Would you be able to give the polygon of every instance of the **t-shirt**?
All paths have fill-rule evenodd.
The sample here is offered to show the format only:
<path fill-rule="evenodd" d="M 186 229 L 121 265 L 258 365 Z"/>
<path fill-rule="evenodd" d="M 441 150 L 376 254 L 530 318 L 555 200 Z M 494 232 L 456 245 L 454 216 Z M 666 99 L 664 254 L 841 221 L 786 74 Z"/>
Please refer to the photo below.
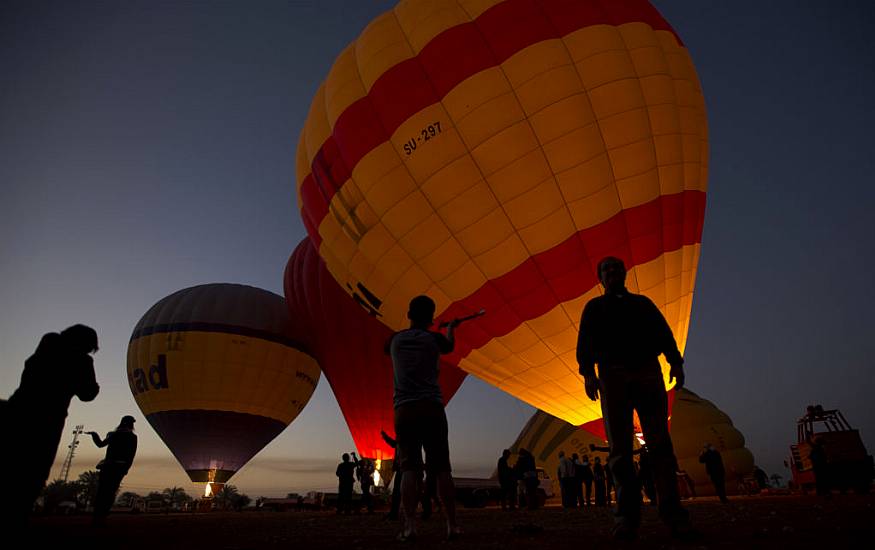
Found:
<path fill-rule="evenodd" d="M 450 353 L 454 346 L 443 334 L 425 330 L 413 328 L 395 333 L 389 346 L 394 368 L 394 408 L 409 402 L 425 400 L 443 403 L 439 380 L 439 358 L 442 353 Z"/>

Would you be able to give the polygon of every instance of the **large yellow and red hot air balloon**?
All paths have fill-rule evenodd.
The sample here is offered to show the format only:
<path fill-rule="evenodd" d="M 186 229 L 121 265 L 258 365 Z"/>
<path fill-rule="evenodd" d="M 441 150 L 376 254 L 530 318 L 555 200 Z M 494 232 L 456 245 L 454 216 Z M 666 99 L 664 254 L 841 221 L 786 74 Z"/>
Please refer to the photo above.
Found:
<path fill-rule="evenodd" d="M 298 203 L 309 234 L 335 280 L 391 329 L 403 327 L 408 299 L 423 292 L 433 297 L 444 320 L 486 308 L 488 315 L 459 329 L 455 362 L 464 370 L 575 426 L 599 419 L 600 407 L 585 397 L 575 358 L 577 326 L 584 303 L 599 293 L 595 264 L 607 254 L 623 258 L 629 270 L 628 287 L 651 298 L 666 316 L 683 351 L 685 345 L 704 214 L 707 164 L 707 130 L 704 100 L 689 53 L 668 23 L 644 0 L 406 0 L 373 21 L 339 56 L 315 96 L 296 151 Z"/>
<path fill-rule="evenodd" d="M 164 298 L 151 307 L 135 327 L 128 348 L 127 370 L 131 390 L 140 409 L 194 482 L 224 483 L 250 459 L 289 425 L 308 402 L 319 380 L 320 371 L 315 359 L 301 351 L 301 334 L 294 334 L 284 298 L 264 290 L 237 284 L 209 284 L 184 289 Z"/>

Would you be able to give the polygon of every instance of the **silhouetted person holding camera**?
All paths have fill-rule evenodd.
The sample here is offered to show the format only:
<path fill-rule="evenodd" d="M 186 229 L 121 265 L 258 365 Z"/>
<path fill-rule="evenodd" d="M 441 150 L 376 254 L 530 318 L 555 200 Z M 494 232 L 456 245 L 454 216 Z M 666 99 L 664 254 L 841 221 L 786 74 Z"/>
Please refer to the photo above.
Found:
<path fill-rule="evenodd" d="M 416 538 L 415 513 L 423 471 L 422 452 L 425 451 L 429 479 L 435 475 L 437 490 L 447 521 L 447 539 L 457 538 L 460 531 L 456 521 L 454 487 L 449 456 L 448 427 L 439 380 L 439 356 L 452 352 L 454 345 L 454 331 L 461 321 L 455 319 L 448 324 L 447 334 L 431 331 L 436 305 L 430 297 L 422 295 L 411 300 L 407 314 L 411 328 L 395 333 L 387 344 L 392 359 L 394 374 L 394 394 L 395 428 L 397 444 L 396 457 L 400 461 L 403 522 L 403 527 L 397 538 L 402 542 Z"/>
<path fill-rule="evenodd" d="M 351 511 L 352 503 L 352 496 L 356 464 L 350 461 L 350 454 L 342 453 L 342 462 L 336 467 L 336 475 L 338 479 L 338 493 L 336 514 L 344 513 L 348 515 Z M 354 457 L 356 453 L 352 453 Z"/>
<path fill-rule="evenodd" d="M 99 472 L 99 481 L 94 506 L 93 520 L 95 525 L 102 525 L 109 513 L 122 480 L 129 470 L 133 462 L 137 448 L 137 437 L 134 433 L 134 416 L 124 416 L 115 430 L 107 434 L 106 438 L 102 440 L 97 432 L 87 432 L 92 438 L 95 445 L 100 448 L 107 447 L 105 457 L 97 466 Z"/>
<path fill-rule="evenodd" d="M 686 537 L 692 535 L 688 513 L 680 504 L 675 468 L 676 462 L 667 424 L 668 408 L 666 392 L 658 356 L 664 354 L 671 367 L 670 380 L 677 380 L 677 386 L 682 387 L 684 381 L 683 362 L 670 328 L 656 305 L 645 296 L 630 293 L 625 287 L 626 269 L 621 259 L 607 256 L 599 262 L 597 273 L 605 292 L 587 303 L 582 313 L 577 348 L 577 357 L 587 396 L 594 401 L 600 399 L 610 450 L 609 461 L 616 484 L 617 498 L 614 538 L 627 540 L 636 538 L 641 516 L 641 489 L 633 466 L 633 410 L 637 411 L 649 450 L 656 482 L 660 517 L 671 527 L 673 536 Z"/>
<path fill-rule="evenodd" d="M 725 468 L 720 453 L 710 443 L 705 445 L 703 450 L 699 457 L 699 462 L 705 465 L 706 472 L 714 486 L 717 495 L 722 503 L 728 503 L 725 486 Z"/>
<path fill-rule="evenodd" d="M 26 361 L 20 384 L 3 408 L 3 427 L 7 440 L 15 442 L 16 447 L 22 449 L 20 453 L 5 452 L 0 462 L 9 484 L 10 493 L 3 501 L 1 513 L 12 526 L 23 526 L 49 475 L 64 428 L 69 405 L 74 395 L 82 401 L 92 401 L 99 392 L 91 355 L 98 350 L 97 334 L 92 328 L 79 324 L 70 327 L 59 333 L 48 333 L 42 337 L 35 352 Z"/>
<path fill-rule="evenodd" d="M 538 508 L 539 502 L 538 488 L 540 482 L 538 478 L 537 469 L 534 457 L 531 452 L 524 448 L 520 448 L 518 452 L 518 458 L 514 466 L 518 479 L 522 480 L 527 509 L 534 510 Z"/>
<path fill-rule="evenodd" d="M 356 466 L 355 470 L 357 479 L 359 480 L 362 493 L 362 505 L 366 507 L 368 513 L 373 513 L 373 503 L 371 491 L 373 484 L 374 465 L 368 458 L 359 459 L 353 454 Z"/>

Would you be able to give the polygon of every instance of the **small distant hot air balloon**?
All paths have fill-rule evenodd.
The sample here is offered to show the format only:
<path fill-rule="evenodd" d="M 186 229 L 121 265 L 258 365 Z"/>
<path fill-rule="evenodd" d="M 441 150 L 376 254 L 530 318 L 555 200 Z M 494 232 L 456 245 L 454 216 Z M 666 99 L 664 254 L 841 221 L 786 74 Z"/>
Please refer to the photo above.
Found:
<path fill-rule="evenodd" d="M 630 290 L 647 295 L 663 312 L 683 352 L 685 347 L 704 218 L 708 145 L 704 98 L 689 53 L 674 30 L 647 0 L 403 0 L 392 10 L 376 18 L 338 57 L 314 98 L 296 151 L 298 203 L 307 232 L 336 281 L 392 329 L 403 327 L 408 298 L 422 293 L 434 297 L 441 319 L 466 316 L 485 307 L 489 314 L 459 332 L 454 360 L 464 370 L 553 415 L 579 426 L 601 417 L 600 405 L 587 400 L 575 358 L 577 326 L 584 303 L 601 292 L 596 275 L 596 263 L 608 254 L 626 262 Z"/>
<path fill-rule="evenodd" d="M 741 479 L 752 474 L 754 469 L 754 459 L 752 453 L 745 446 L 744 436 L 733 424 L 730 418 L 711 402 L 685 388 L 676 392 L 671 422 L 671 436 L 679 468 L 687 473 L 694 483 L 696 495 L 714 495 L 714 488 L 698 458 L 705 443 L 712 443 L 721 453 L 727 476 L 727 491 L 731 493 L 739 492 Z M 534 454 L 537 463 L 553 476 L 558 466 L 558 451 L 564 451 L 569 457 L 573 452 L 581 456 L 592 455 L 589 444 L 606 445 L 605 439 L 539 410 L 533 415 L 510 448 L 515 452 L 520 448 L 526 448 Z"/>
<path fill-rule="evenodd" d="M 276 294 L 257 288 L 234 284 L 207 284 L 181 290 L 157 302 L 136 325 L 129 344 L 127 366 L 130 388 L 142 412 L 194 482 L 224 483 L 249 460 L 289 425 L 306 405 L 318 383 L 320 372 L 316 361 L 301 350 L 300 335 L 293 332 L 285 300 Z"/>
<path fill-rule="evenodd" d="M 334 393 L 349 428 L 357 449 L 361 456 L 376 459 L 383 463 L 394 456 L 394 451 L 382 439 L 379 431 L 384 430 L 390 435 L 394 434 L 393 388 L 394 389 L 392 359 L 385 353 L 384 346 L 394 332 L 380 322 L 343 290 L 331 276 L 309 239 L 305 238 L 293 252 L 285 271 L 284 286 L 286 300 L 296 322 L 308 328 L 298 331 L 306 335 L 306 348 L 318 362 Z M 445 404 L 452 398 L 465 378 L 465 373 L 447 362 L 441 362 L 439 379 Z M 469 325 L 460 330 L 467 330 Z"/>

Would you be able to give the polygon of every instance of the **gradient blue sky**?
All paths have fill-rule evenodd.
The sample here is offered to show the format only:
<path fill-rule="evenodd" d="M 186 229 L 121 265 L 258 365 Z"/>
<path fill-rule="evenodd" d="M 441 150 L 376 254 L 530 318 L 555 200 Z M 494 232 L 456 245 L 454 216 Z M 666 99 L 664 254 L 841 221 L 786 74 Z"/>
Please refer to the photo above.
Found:
<path fill-rule="evenodd" d="M 294 148 L 312 96 L 339 51 L 392 2 L 324 1 L 303 2 L 4 2 L 0 8 L 0 370 L 0 396 L 9 396 L 17 385 L 22 367 L 42 333 L 82 321 L 97 328 L 102 342 L 95 362 L 102 391 L 95 403 L 71 405 L 69 420 L 105 433 L 129 412 L 139 418 L 140 453 L 124 487 L 142 492 L 175 484 L 197 492 L 139 412 L 128 388 L 125 373 L 126 348 L 133 325 L 154 302 L 180 288 L 208 282 L 239 282 L 282 293 L 282 272 L 289 254 L 305 234 L 295 206 Z M 875 269 L 873 165 L 875 161 L 875 2 L 731 2 L 655 1 L 690 49 L 705 91 L 710 124 L 711 172 L 702 251 L 686 356 L 689 387 L 730 414 L 762 467 L 786 475 L 781 462 L 795 436 L 794 422 L 810 402 L 841 408 L 873 450 L 875 421 L 870 401 L 875 393 L 875 294 L 871 280 Z M 251 496 L 334 486 L 333 463 L 353 444 L 325 379 L 300 417 L 232 480 Z M 530 407 L 470 377 L 448 408 L 454 464 L 461 475 L 487 475 L 533 411 Z M 74 474 L 95 465 L 101 454 L 86 440 L 74 465 Z"/>

